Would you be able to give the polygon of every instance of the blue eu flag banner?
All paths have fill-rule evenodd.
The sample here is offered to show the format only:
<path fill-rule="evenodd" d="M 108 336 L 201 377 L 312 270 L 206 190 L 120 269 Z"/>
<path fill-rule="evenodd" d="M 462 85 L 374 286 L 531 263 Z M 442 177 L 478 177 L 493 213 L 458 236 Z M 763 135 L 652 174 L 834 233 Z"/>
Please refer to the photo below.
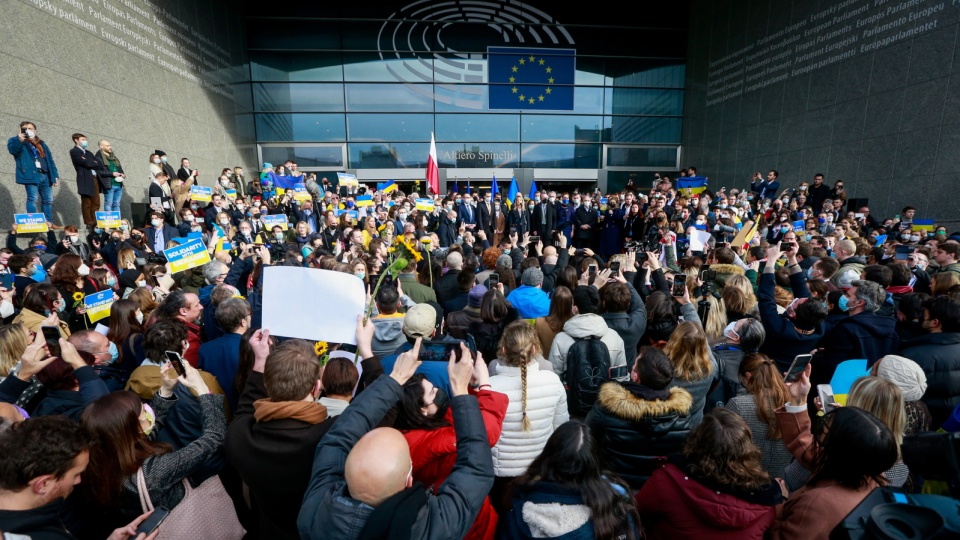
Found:
<path fill-rule="evenodd" d="M 506 47 L 488 47 L 488 69 L 489 109 L 565 110 L 574 110 L 574 93 L 575 49 L 514 48 Z"/>

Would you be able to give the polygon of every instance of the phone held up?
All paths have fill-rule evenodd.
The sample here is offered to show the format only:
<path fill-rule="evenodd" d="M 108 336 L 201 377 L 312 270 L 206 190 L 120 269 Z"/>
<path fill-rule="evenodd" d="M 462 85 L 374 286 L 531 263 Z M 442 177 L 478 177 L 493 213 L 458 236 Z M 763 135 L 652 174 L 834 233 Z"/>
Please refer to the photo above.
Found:
<path fill-rule="evenodd" d="M 682 274 L 676 274 L 674 277 L 673 285 L 671 293 L 675 297 L 680 297 L 684 296 L 685 291 L 686 287 L 686 275 Z"/>
<path fill-rule="evenodd" d="M 795 357 L 784 378 L 785 383 L 793 383 L 798 381 L 812 359 L 812 355 L 808 354 L 802 354 Z"/>
<path fill-rule="evenodd" d="M 167 359 L 171 364 L 171 365 L 178 376 L 182 376 L 186 374 L 181 355 L 179 353 L 172 351 L 165 351 L 165 355 Z"/>
<path fill-rule="evenodd" d="M 60 331 L 58 327 L 42 326 L 41 331 L 45 340 L 47 348 L 51 356 L 57 357 L 61 357 L 61 350 L 59 342 L 61 335 Z"/>

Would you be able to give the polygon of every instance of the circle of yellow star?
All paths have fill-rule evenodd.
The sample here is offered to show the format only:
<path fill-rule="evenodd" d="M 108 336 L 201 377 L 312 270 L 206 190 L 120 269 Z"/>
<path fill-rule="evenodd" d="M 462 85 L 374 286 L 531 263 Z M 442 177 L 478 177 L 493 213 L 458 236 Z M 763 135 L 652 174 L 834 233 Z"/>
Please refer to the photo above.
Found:
<path fill-rule="evenodd" d="M 512 72 L 517 72 L 518 70 L 517 66 L 512 66 Z"/>
<path fill-rule="evenodd" d="M 520 66 L 525 64 L 525 61 L 522 57 L 519 61 Z"/>
<path fill-rule="evenodd" d="M 534 104 L 534 97 L 533 99 L 532 97 L 528 99 L 528 101 L 530 104 Z"/>
<path fill-rule="evenodd" d="M 507 80 L 511 83 L 514 83 L 516 78 L 512 76 Z"/>
<path fill-rule="evenodd" d="M 512 93 L 517 93 L 518 91 L 519 90 L 515 87 L 512 87 L 511 89 Z"/>
<path fill-rule="evenodd" d="M 539 61 L 539 65 L 544 65 L 545 63 L 544 59 L 541 58 Z"/>
<path fill-rule="evenodd" d="M 543 95 L 539 95 L 538 98 L 538 100 L 542 102 L 545 99 Z"/>
<path fill-rule="evenodd" d="M 552 68 L 550 67 L 546 67 L 546 71 L 547 73 L 551 73 L 552 72 Z"/>
<path fill-rule="evenodd" d="M 524 95 L 522 93 L 519 97 L 520 102 L 521 101 L 524 101 L 526 99 Z"/>
<path fill-rule="evenodd" d="M 548 87 L 547 89 L 546 87 L 546 92 L 547 94 L 551 94 L 552 93 L 552 89 Z"/>
<path fill-rule="evenodd" d="M 548 77 L 548 82 L 549 84 L 553 84 L 554 82 L 554 78 L 550 77 L 549 79 Z"/>

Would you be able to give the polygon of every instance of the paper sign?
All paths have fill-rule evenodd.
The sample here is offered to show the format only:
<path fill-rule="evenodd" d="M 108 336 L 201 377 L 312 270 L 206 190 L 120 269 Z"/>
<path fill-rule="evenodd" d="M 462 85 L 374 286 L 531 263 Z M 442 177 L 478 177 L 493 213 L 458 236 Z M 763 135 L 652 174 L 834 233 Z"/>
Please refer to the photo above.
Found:
<path fill-rule="evenodd" d="M 361 208 L 373 206 L 373 199 L 371 195 L 362 195 L 357 197 L 356 198 L 356 206 Z"/>
<path fill-rule="evenodd" d="M 303 201 L 313 200 L 311 196 L 306 189 L 305 184 L 300 183 L 294 186 L 293 200 L 304 202 Z"/>
<path fill-rule="evenodd" d="M 237 196 L 237 190 L 235 189 L 227 189 L 226 191 L 225 189 L 225 193 L 228 198 L 234 198 L 234 200 Z"/>
<path fill-rule="evenodd" d="M 339 186 L 350 187 L 358 187 L 359 183 L 357 177 L 353 174 L 343 173 L 337 172 Z"/>
<path fill-rule="evenodd" d="M 107 212 L 96 211 L 95 215 L 97 223 L 97 227 L 106 229 L 109 228 L 111 229 L 120 228 L 121 224 L 121 216 L 119 211 Z"/>
<path fill-rule="evenodd" d="M 88 295 L 84 299 L 84 303 L 87 315 L 91 323 L 98 321 L 110 315 L 112 305 L 114 301 L 114 292 L 111 288 L 97 293 Z"/>
<path fill-rule="evenodd" d="M 798 233 L 802 233 L 801 234 L 805 232 L 805 222 L 802 220 L 797 220 L 799 221 L 794 221 L 792 224 L 794 232 Z"/>
<path fill-rule="evenodd" d="M 210 202 L 212 198 L 212 187 L 196 186 L 192 186 L 190 189 L 190 199 L 194 201 L 201 202 Z"/>
<path fill-rule="evenodd" d="M 48 232 L 47 219 L 43 213 L 30 213 L 26 214 L 14 214 L 17 233 L 37 233 Z"/>
<path fill-rule="evenodd" d="M 694 230 L 689 232 L 690 249 L 693 252 L 701 252 L 705 251 L 706 246 L 711 236 L 710 232 L 704 231 Z"/>
<path fill-rule="evenodd" d="M 416 204 L 416 209 L 420 211 L 434 211 L 434 203 L 433 199 L 427 198 L 419 198 L 415 200 Z"/>
<path fill-rule="evenodd" d="M 168 261 L 171 273 L 177 273 L 185 270 L 203 265 L 211 261 L 211 259 L 206 247 L 201 239 L 195 238 L 179 246 L 169 248 L 163 251 L 164 254 Z"/>
<path fill-rule="evenodd" d="M 287 216 L 283 214 L 269 214 L 262 217 L 262 221 L 266 230 L 268 231 L 272 231 L 273 227 L 277 225 L 281 226 L 283 231 L 288 231 L 288 223 Z"/>
<path fill-rule="evenodd" d="M 754 222 L 750 225 L 742 228 L 735 238 L 732 244 L 733 247 L 738 247 L 743 248 L 752 240 L 759 226 L 759 222 Z"/>
<path fill-rule="evenodd" d="M 272 335 L 337 343 L 356 344 L 355 336 L 358 316 L 364 313 L 365 292 L 363 282 L 351 274 L 310 268 L 279 266 L 272 266 L 263 269 L 262 328 L 269 329 Z M 336 306 L 323 312 L 322 324 L 318 324 L 316 306 Z M 291 302 L 291 297 L 296 297 L 297 302 Z"/>

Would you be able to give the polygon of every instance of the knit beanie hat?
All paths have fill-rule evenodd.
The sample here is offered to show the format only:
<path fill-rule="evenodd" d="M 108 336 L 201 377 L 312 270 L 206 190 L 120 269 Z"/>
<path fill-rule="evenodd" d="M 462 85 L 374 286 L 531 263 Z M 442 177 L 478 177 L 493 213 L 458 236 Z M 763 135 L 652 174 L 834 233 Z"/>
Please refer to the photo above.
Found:
<path fill-rule="evenodd" d="M 542 285 L 544 277 L 542 271 L 538 268 L 532 267 L 525 269 L 521 277 L 522 285 L 533 287 L 536 287 Z"/>
<path fill-rule="evenodd" d="M 498 267 L 512 268 L 513 262 L 512 258 L 508 254 L 503 254 L 498 257 L 496 263 Z"/>
<path fill-rule="evenodd" d="M 907 358 L 893 355 L 887 355 L 879 360 L 879 365 L 877 369 L 877 376 L 893 383 L 900 388 L 905 401 L 916 401 L 921 399 L 927 387 L 926 375 L 917 363 Z"/>

